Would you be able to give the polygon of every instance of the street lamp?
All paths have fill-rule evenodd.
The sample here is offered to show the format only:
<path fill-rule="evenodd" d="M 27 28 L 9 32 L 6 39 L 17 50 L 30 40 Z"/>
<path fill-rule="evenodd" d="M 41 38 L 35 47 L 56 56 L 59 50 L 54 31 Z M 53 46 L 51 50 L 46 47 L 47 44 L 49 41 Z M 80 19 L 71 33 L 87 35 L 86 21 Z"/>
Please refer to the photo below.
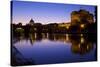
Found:
<path fill-rule="evenodd" d="M 81 28 L 85 28 L 83 27 L 86 25 L 82 24 L 80 26 Z"/>

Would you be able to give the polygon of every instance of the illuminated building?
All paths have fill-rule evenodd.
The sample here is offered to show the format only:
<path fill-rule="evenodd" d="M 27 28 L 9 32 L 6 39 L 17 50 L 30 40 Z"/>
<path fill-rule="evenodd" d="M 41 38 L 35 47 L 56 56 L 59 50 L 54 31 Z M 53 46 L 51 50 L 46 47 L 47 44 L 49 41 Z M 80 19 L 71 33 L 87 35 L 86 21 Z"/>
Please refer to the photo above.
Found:
<path fill-rule="evenodd" d="M 93 14 L 92 14 L 88 11 L 82 9 L 78 11 L 73 11 L 71 14 L 71 23 L 72 25 L 81 24 L 86 24 L 91 23 L 89 24 L 94 23 L 94 18 Z"/>

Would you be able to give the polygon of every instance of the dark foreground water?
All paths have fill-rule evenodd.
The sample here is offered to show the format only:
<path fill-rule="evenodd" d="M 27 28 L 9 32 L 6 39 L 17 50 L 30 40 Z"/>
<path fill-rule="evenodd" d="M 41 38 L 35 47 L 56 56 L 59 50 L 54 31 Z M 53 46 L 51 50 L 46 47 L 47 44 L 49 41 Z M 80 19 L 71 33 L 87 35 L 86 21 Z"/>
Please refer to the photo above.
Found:
<path fill-rule="evenodd" d="M 74 34 L 51 34 L 45 33 L 47 34 L 41 33 L 43 34 L 38 34 L 34 33 L 36 34 L 30 34 L 29 37 L 25 37 L 23 36 L 17 37 L 12 39 L 12 65 L 30 65 L 34 64 L 35 65 L 40 64 L 44 64 L 61 63 L 77 62 L 88 61 L 95 61 L 96 59 L 96 52 L 97 54 L 96 49 L 97 51 L 96 44 L 96 35 L 92 35 L 80 34 L 72 35 Z"/>

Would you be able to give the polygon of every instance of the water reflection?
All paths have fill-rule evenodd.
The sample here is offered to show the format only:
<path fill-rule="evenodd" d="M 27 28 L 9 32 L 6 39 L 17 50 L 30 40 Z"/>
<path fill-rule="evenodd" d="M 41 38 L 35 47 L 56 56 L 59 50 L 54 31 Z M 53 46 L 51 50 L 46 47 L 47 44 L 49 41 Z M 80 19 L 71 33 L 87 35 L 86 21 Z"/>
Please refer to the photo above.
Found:
<path fill-rule="evenodd" d="M 14 38 L 15 39 L 15 41 L 13 41 L 13 44 L 17 49 L 19 49 L 20 52 L 24 54 L 24 56 L 26 56 L 26 57 L 30 57 L 36 60 L 35 64 L 46 64 L 47 63 L 48 64 L 48 63 L 57 63 L 57 62 L 61 62 L 62 63 L 62 62 L 76 62 L 76 61 L 92 61 L 92 60 L 96 60 L 96 35 L 90 35 L 90 34 L 89 35 L 88 34 L 48 34 L 48 33 L 40 33 L 40 34 L 34 33 L 34 34 L 29 34 L 29 37 L 21 36 L 17 38 Z M 38 56 L 41 55 L 41 53 L 43 54 L 43 57 L 41 56 L 41 58 L 40 57 L 36 58 Z M 50 56 L 51 59 L 48 61 L 46 57 L 49 57 Z M 32 51 L 29 53 L 29 55 L 27 54 L 28 51 Z M 55 57 L 56 55 L 58 56 L 59 55 L 59 57 L 57 58 L 57 57 Z M 36 53 L 36 57 L 33 57 L 33 56 L 35 56 Z M 24 45 L 21 47 L 22 44 Z M 48 44 L 49 46 L 46 46 Z M 54 60 L 54 58 L 57 60 Z M 57 51 L 59 51 L 59 53 Z M 52 54 L 53 56 L 51 56 Z M 69 57 L 71 57 L 70 59 Z M 43 58 L 42 60 L 41 58 Z M 60 59 L 61 57 L 62 59 Z M 45 53 L 46 50 L 46 53 Z M 37 54 L 37 53 L 39 53 Z M 49 54 L 49 53 L 51 53 Z M 57 54 L 59 54 L 57 55 Z M 32 57 L 31 56 L 32 55 Z M 45 41 L 45 42 L 44 41 Z M 46 45 L 45 44 L 46 44 Z M 23 48 L 23 49 L 22 48 Z M 48 48 L 48 49 L 47 48 Z M 59 49 L 58 48 L 59 48 Z M 37 50 L 37 51 L 36 50 Z M 41 51 L 40 50 L 41 50 Z M 61 51 L 60 50 L 61 50 Z M 26 51 L 26 52 L 25 52 Z M 34 54 L 34 55 L 33 54 Z M 26 55 L 27 55 L 27 56 Z M 81 58 L 81 59 L 80 58 Z M 59 59 L 59 60 L 58 59 Z M 50 61 L 51 60 L 51 61 Z"/>

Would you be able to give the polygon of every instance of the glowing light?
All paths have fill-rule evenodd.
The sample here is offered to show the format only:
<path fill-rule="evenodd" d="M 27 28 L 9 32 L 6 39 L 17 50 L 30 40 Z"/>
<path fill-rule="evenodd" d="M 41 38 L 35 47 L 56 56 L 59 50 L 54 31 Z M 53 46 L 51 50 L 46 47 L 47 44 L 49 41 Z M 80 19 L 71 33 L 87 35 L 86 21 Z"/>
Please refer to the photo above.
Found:
<path fill-rule="evenodd" d="M 69 23 L 67 26 L 67 29 L 69 29 L 70 25 Z"/>
<path fill-rule="evenodd" d="M 69 26 L 67 26 L 67 29 L 69 29 Z"/>
<path fill-rule="evenodd" d="M 84 43 L 84 38 L 82 36 L 81 41 L 81 43 Z"/>
<path fill-rule="evenodd" d="M 87 44 L 87 49 L 89 49 L 89 46 Z"/>
<path fill-rule="evenodd" d="M 69 36 L 70 35 L 66 34 L 66 41 L 69 41 Z"/>
<path fill-rule="evenodd" d="M 80 34 L 81 38 L 83 35 L 84 34 Z"/>
<path fill-rule="evenodd" d="M 80 26 L 81 28 L 85 28 L 83 27 L 86 25 L 82 24 Z"/>
<path fill-rule="evenodd" d="M 80 44 L 78 44 L 79 49 L 80 48 Z"/>

